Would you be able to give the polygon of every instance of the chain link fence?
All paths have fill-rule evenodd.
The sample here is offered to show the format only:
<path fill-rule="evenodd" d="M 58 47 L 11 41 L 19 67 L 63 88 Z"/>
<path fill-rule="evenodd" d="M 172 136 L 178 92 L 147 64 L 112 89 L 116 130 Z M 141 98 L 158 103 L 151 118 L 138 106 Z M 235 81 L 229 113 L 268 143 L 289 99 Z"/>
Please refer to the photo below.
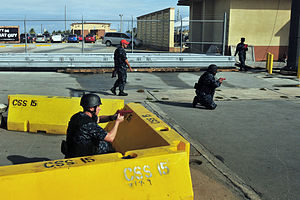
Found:
<path fill-rule="evenodd" d="M 104 20 L 90 19 L 62 20 L 44 20 L 40 19 L 36 20 L 32 19 L 16 20 L 0 20 L 0 49 L 1 53 L 112 53 L 123 38 L 130 42 L 127 52 L 166 53 L 192 53 L 222 55 L 225 54 L 227 26 L 227 18 L 225 13 L 224 17 L 217 20 L 189 20 L 187 17 L 177 21 L 169 20 L 123 19 L 121 15 L 119 20 Z"/>

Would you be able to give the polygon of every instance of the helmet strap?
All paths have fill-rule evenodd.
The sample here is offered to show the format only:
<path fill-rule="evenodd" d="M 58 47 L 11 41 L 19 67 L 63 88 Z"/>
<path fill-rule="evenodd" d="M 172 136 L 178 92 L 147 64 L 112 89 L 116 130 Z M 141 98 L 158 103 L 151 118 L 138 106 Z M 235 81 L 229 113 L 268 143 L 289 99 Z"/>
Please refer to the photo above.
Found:
<path fill-rule="evenodd" d="M 96 116 L 96 112 L 97 106 L 92 107 L 94 108 L 94 111 L 89 110 L 91 109 L 87 109 L 84 111 L 91 113 L 93 117 Z"/>

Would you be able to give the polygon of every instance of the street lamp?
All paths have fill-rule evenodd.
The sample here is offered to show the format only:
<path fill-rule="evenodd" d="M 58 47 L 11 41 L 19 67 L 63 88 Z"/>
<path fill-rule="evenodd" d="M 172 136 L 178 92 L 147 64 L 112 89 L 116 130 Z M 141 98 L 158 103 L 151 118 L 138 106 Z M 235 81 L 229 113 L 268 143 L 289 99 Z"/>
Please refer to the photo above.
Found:
<path fill-rule="evenodd" d="M 122 20 L 123 14 L 119 14 L 120 18 L 120 32 L 122 32 Z"/>

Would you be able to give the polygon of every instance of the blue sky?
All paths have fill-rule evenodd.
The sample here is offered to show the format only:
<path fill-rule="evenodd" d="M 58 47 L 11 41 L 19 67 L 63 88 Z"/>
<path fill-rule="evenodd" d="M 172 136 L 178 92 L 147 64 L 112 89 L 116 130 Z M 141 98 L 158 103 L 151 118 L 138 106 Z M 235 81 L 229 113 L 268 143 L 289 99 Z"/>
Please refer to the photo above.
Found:
<path fill-rule="evenodd" d="M 55 1 L 51 0 L 28 0 L 24 1 L 18 0 L 10 0 L 8 1 L 0 0 L 1 4 L 0 13 L 0 20 L 11 19 L 25 20 L 23 19 L 39 19 L 43 20 L 50 19 L 57 19 L 64 20 L 65 12 L 65 4 L 67 8 L 67 20 L 75 19 L 78 20 L 84 17 L 84 19 L 97 20 L 115 20 L 114 22 L 106 21 L 104 22 L 112 23 L 112 28 L 118 29 L 119 25 L 116 21 L 120 19 L 119 14 L 123 14 L 124 26 L 131 26 L 126 20 L 131 20 L 131 17 L 137 18 L 136 17 L 156 11 L 170 7 L 176 7 L 176 15 L 178 8 L 182 17 L 185 17 L 189 15 L 188 6 L 177 6 L 177 0 L 132 0 L 128 1 L 120 0 L 88 0 L 90 1 L 76 0 Z M 27 24 L 28 28 L 32 27 L 39 30 L 46 29 L 50 31 L 53 29 L 59 30 L 64 30 L 64 22 L 28 22 Z M 23 29 L 24 22 L 9 22 L 9 23 L 1 21 L 1 25 L 19 25 Z M 69 28 L 69 24 L 73 22 L 68 22 L 67 28 Z"/>

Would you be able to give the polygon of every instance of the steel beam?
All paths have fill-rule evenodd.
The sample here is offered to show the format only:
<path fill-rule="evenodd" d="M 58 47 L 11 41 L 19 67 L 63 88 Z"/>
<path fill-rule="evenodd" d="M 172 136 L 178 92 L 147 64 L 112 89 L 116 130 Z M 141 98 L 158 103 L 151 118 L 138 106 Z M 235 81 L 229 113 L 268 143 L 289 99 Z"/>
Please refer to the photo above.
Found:
<path fill-rule="evenodd" d="M 17 67 L 34 68 L 52 68 L 93 67 L 114 67 L 113 53 L 95 53 L 91 54 L 71 53 L 58 54 L 54 53 L 45 54 L 37 53 L 28 54 L 22 53 L 8 53 L 6 54 L 0 54 L 0 68 L 13 68 Z M 206 67 L 211 64 L 215 64 L 221 67 L 233 67 L 235 63 L 235 60 L 233 56 L 210 55 L 202 54 L 191 54 L 169 53 L 131 53 L 126 55 L 133 68 L 142 68 L 147 67 L 151 68 L 170 67 Z"/>

